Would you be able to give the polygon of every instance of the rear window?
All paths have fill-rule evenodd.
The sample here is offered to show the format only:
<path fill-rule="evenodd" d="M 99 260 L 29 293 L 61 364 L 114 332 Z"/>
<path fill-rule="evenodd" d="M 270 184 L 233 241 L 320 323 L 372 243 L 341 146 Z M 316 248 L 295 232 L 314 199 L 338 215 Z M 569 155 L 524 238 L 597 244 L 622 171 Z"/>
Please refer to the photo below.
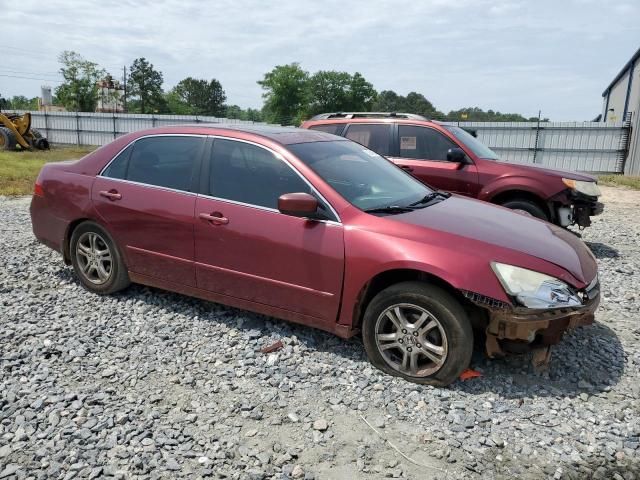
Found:
<path fill-rule="evenodd" d="M 123 179 L 139 183 L 169 188 L 177 190 L 190 191 L 193 173 L 203 142 L 202 137 L 180 136 L 154 136 L 140 139 L 119 154 L 104 171 L 102 175 L 111 178 Z"/>
<path fill-rule="evenodd" d="M 344 125 L 342 124 L 326 124 L 324 125 L 313 125 L 308 129 L 319 131 L 336 135 L 340 135 L 343 129 Z"/>

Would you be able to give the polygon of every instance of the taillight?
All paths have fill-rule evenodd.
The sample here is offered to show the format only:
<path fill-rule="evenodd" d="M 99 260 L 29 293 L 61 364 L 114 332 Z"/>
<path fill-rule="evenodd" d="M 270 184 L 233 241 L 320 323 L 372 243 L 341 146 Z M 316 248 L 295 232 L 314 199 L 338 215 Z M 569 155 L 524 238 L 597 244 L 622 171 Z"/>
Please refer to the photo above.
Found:
<path fill-rule="evenodd" d="M 44 190 L 41 184 L 37 182 L 34 185 L 34 195 L 37 196 L 44 197 Z"/>

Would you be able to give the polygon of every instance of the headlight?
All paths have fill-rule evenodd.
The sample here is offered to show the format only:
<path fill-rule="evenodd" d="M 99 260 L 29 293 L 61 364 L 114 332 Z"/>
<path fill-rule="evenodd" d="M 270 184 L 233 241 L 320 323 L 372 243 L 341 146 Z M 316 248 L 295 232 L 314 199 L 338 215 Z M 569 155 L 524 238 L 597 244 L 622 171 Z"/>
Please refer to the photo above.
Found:
<path fill-rule="evenodd" d="M 582 302 L 580 298 L 572 288 L 564 282 L 556 278 L 534 271 L 511 265 L 494 262 L 491 265 L 499 280 L 507 293 L 518 300 L 524 306 L 530 308 L 541 309 L 580 306 Z"/>
<path fill-rule="evenodd" d="M 595 182 L 587 181 L 580 181 L 572 179 L 563 178 L 562 180 L 565 185 L 571 189 L 589 196 L 597 197 L 601 195 L 601 192 L 598 186 Z"/>

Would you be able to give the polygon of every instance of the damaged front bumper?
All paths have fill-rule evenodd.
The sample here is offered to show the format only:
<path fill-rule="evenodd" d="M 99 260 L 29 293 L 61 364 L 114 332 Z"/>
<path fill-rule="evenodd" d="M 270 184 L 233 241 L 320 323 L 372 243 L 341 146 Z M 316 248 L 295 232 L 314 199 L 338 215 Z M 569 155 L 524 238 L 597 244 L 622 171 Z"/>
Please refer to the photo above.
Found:
<path fill-rule="evenodd" d="M 554 216 L 558 225 L 565 227 L 577 224 L 581 228 L 585 228 L 591 225 L 591 217 L 599 215 L 604 211 L 604 204 L 598 201 L 598 197 L 592 197 L 571 190 L 567 190 L 562 192 L 551 200 L 551 207 L 553 211 L 555 206 Z"/>
<path fill-rule="evenodd" d="M 594 323 L 594 314 L 600 302 L 600 295 L 599 282 L 583 290 L 583 304 L 578 306 L 547 309 L 533 309 L 522 307 L 515 307 L 507 303 L 469 292 L 463 292 L 466 298 L 486 311 L 488 315 L 488 322 L 485 329 L 486 335 L 486 355 L 491 358 L 501 357 L 508 353 L 522 353 L 548 347 L 558 343 L 567 331 L 576 327 Z"/>

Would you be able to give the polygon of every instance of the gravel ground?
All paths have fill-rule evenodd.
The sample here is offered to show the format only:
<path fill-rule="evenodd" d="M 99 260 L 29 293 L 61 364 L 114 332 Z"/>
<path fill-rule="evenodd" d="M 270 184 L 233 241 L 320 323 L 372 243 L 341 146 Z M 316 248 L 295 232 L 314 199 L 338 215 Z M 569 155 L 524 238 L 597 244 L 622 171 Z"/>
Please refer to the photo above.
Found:
<path fill-rule="evenodd" d="M 114 297 L 101 297 L 85 292 L 58 255 L 36 242 L 31 234 L 27 199 L 0 200 L 0 444 L 0 478 L 198 478 L 266 479 L 483 478 L 640 479 L 640 358 L 638 314 L 640 307 L 640 192 L 609 188 L 605 192 L 606 211 L 584 235 L 599 261 L 604 296 L 595 325 L 575 330 L 554 351 L 548 373 L 534 374 L 526 356 L 488 362 L 478 353 L 472 363 L 484 376 L 441 389 L 417 386 L 382 374 L 368 365 L 359 339 L 344 341 L 319 331 L 137 285 Z M 281 339 L 284 349 L 263 355 L 259 349 Z"/>

